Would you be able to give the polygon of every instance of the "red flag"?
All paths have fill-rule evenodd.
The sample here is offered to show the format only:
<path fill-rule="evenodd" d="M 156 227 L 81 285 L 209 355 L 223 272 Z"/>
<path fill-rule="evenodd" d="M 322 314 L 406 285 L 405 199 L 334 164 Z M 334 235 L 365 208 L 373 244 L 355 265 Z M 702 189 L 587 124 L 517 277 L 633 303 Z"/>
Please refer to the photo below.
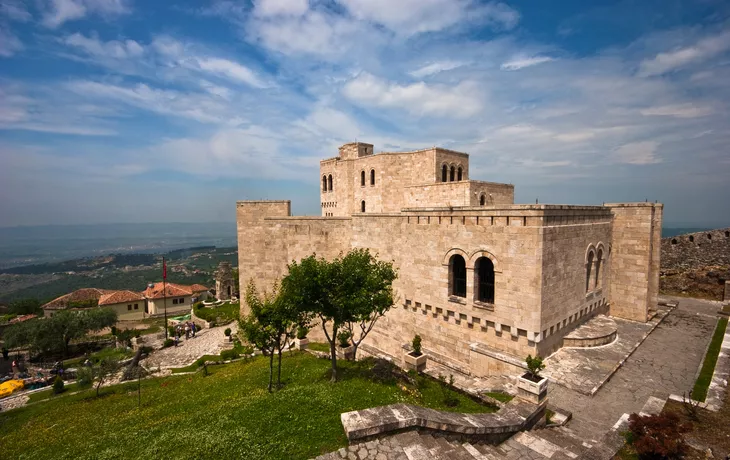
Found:
<path fill-rule="evenodd" d="M 166 279 L 167 273 L 166 267 L 166 263 L 164 257 L 163 258 L 163 279 Z"/>

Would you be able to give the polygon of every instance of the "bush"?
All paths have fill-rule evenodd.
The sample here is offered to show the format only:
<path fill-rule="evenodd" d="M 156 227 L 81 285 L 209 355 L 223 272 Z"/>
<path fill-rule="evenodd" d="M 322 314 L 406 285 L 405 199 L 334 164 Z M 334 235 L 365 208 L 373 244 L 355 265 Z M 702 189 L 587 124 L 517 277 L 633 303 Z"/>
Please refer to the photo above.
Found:
<path fill-rule="evenodd" d="M 539 373 L 546 368 L 543 362 L 542 358 L 537 356 L 533 358 L 530 354 L 526 359 L 525 359 L 529 374 L 535 379 L 539 378 Z"/>
<path fill-rule="evenodd" d="M 112 336 L 116 336 L 118 332 L 118 328 L 117 330 L 116 326 L 111 326 L 110 331 L 111 329 L 111 334 Z"/>
<path fill-rule="evenodd" d="M 230 349 L 232 350 L 223 350 L 220 354 L 221 359 L 224 361 L 233 360 L 233 359 L 237 359 L 239 356 L 238 352 L 236 350 Z"/>
<path fill-rule="evenodd" d="M 65 390 L 65 385 L 63 380 L 60 376 L 56 376 L 56 377 L 53 384 L 53 393 L 57 395 L 63 393 Z"/>
<path fill-rule="evenodd" d="M 421 344 L 422 340 L 420 336 L 421 335 L 415 335 L 415 336 L 412 341 L 413 354 L 416 356 L 420 356 L 421 354 Z"/>
<path fill-rule="evenodd" d="M 2 355 L 4 360 L 7 361 L 9 358 L 9 350 L 5 347 L 3 347 L 2 350 Z"/>
<path fill-rule="evenodd" d="M 86 387 L 90 386 L 93 382 L 94 376 L 93 369 L 87 366 L 85 366 L 77 370 L 77 382 L 80 387 Z"/>
<path fill-rule="evenodd" d="M 309 331 L 309 328 L 305 327 L 298 327 L 296 333 L 296 338 L 300 340 L 306 338 Z"/>
<path fill-rule="evenodd" d="M 173 346 L 174 344 L 174 340 L 169 338 L 165 340 L 163 344 L 163 348 L 167 348 Z"/>
<path fill-rule="evenodd" d="M 394 383 L 396 379 L 395 374 L 396 366 L 392 363 L 384 359 L 375 359 L 375 364 L 370 368 L 371 374 L 371 380 L 375 382 L 382 383 Z"/>
<path fill-rule="evenodd" d="M 339 346 L 343 348 L 346 348 L 350 346 L 350 339 L 352 335 L 349 331 L 340 331 L 342 332 L 338 333 L 337 338 L 339 342 Z"/>
<path fill-rule="evenodd" d="M 629 431 L 627 439 L 639 456 L 643 459 L 681 458 L 687 452 L 688 448 L 682 434 L 691 431 L 692 427 L 690 423 L 684 424 L 680 423 L 678 415 L 672 413 L 644 416 L 632 413 L 629 418 Z"/>
<path fill-rule="evenodd" d="M 454 379 L 453 374 L 450 375 L 447 383 L 445 376 L 440 373 L 438 377 L 440 381 L 443 398 L 443 403 L 448 407 L 455 407 L 459 405 L 459 400 L 456 396 L 451 388 L 454 384 Z"/>
<path fill-rule="evenodd" d="M 141 347 L 141 351 L 142 355 L 148 355 L 154 351 L 153 347 L 145 345 Z"/>
<path fill-rule="evenodd" d="M 168 337 L 174 337 L 176 333 L 175 327 L 173 326 L 168 326 Z"/>
<path fill-rule="evenodd" d="M 230 336 L 232 332 L 231 328 L 227 328 L 224 330 L 224 334 L 226 337 L 230 337 Z"/>

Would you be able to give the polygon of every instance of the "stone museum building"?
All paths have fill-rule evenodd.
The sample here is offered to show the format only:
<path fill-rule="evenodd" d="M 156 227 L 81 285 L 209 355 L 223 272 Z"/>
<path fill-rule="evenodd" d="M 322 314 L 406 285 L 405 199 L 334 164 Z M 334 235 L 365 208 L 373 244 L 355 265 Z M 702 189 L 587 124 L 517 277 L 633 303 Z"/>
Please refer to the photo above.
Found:
<path fill-rule="evenodd" d="M 267 290 L 286 273 L 287 263 L 313 254 L 330 259 L 353 248 L 368 248 L 382 260 L 393 261 L 399 275 L 394 285 L 397 304 L 379 322 L 364 343 L 364 352 L 388 356 L 400 363 L 405 348 L 416 333 L 421 335 L 428 359 L 465 373 L 480 376 L 515 372 L 528 354 L 546 356 L 563 346 L 564 336 L 599 313 L 645 322 L 657 303 L 663 204 L 651 203 L 616 203 L 599 206 L 535 204 L 514 204 L 514 185 L 471 180 L 468 154 L 435 147 L 416 151 L 374 153 L 373 145 L 359 142 L 341 145 L 338 156 L 320 161 L 321 216 L 291 216 L 290 201 L 238 201 L 237 220 L 241 293 L 252 278 L 260 290 Z"/>

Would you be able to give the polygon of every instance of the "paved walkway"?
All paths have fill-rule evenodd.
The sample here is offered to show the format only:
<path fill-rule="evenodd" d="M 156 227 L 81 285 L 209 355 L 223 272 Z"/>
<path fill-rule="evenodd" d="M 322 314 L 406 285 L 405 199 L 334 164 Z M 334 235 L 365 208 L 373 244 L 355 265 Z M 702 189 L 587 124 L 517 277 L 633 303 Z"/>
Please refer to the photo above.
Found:
<path fill-rule="evenodd" d="M 718 306 L 713 302 L 681 298 L 672 298 L 679 302 L 679 306 L 673 310 L 614 375 L 592 398 L 558 385 L 551 385 L 549 396 L 551 404 L 573 412 L 573 418 L 569 427 L 587 440 L 596 440 L 612 426 L 625 413 L 639 412 L 650 396 L 665 398 L 672 394 L 681 394 L 691 389 L 717 321 L 715 314 Z"/>
<path fill-rule="evenodd" d="M 187 340 L 183 338 L 177 347 L 169 347 L 152 353 L 149 357 L 142 361 L 142 365 L 146 368 L 154 371 L 158 366 L 162 369 L 177 368 L 189 365 L 199 358 L 204 355 L 217 355 L 222 351 L 224 342 L 226 339 L 224 332 L 226 328 L 230 328 L 235 336 L 238 327 L 236 322 L 230 324 L 209 329 L 204 329 L 198 332 L 195 337 Z"/>

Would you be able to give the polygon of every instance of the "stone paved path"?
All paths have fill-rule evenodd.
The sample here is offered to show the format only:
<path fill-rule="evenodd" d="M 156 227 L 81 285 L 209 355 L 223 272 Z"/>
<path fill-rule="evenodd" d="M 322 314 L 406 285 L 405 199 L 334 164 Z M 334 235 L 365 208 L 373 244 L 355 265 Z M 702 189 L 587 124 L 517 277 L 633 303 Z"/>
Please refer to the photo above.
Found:
<path fill-rule="evenodd" d="M 187 340 L 183 338 L 177 347 L 169 347 L 152 353 L 149 357 L 142 361 L 142 365 L 148 369 L 155 369 L 159 366 L 161 369 L 165 369 L 183 367 L 193 363 L 197 359 L 204 355 L 216 355 L 220 353 L 223 348 L 223 344 L 226 339 L 224 332 L 226 328 L 230 328 L 235 336 L 237 329 L 237 323 L 234 323 L 209 329 L 204 329 L 198 332 L 195 338 L 191 338 Z"/>
<path fill-rule="evenodd" d="M 679 307 L 674 309 L 614 375 L 592 398 L 557 385 L 551 385 L 549 396 L 551 404 L 573 412 L 573 419 L 569 426 L 586 439 L 596 440 L 617 421 L 622 414 L 640 411 L 650 396 L 665 398 L 672 394 L 681 394 L 691 389 L 717 320 L 714 313 L 717 309 L 716 303 L 678 297 Z"/>

